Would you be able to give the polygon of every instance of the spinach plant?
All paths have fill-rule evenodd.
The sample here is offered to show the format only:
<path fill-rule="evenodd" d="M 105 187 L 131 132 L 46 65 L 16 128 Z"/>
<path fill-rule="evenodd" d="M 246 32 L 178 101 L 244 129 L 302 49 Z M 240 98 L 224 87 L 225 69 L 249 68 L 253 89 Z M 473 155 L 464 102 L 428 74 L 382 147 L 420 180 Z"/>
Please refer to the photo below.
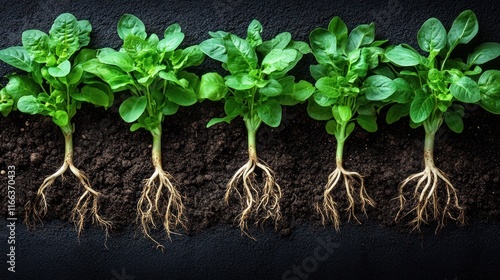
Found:
<path fill-rule="evenodd" d="M 425 131 L 424 154 L 424 171 L 411 175 L 404 180 L 399 187 L 400 208 L 396 220 L 400 218 L 406 204 L 410 203 L 411 207 L 410 213 L 414 212 L 416 216 L 412 221 L 416 228 L 432 219 L 438 220 L 438 229 L 443 226 L 447 216 L 464 223 L 463 208 L 459 202 L 456 190 L 443 171 L 435 166 L 433 154 L 435 135 L 444 121 L 452 132 L 461 133 L 465 127 L 462 118 L 464 114 L 464 107 L 460 103 L 480 104 L 485 109 L 496 114 L 500 113 L 500 70 L 488 70 L 483 73 L 479 65 L 497 58 L 500 54 L 500 43 L 485 43 L 478 46 L 473 52 L 469 54 L 466 61 L 450 58 L 452 52 L 460 44 L 467 44 L 474 38 L 478 31 L 478 23 L 475 14 L 469 10 L 465 10 L 455 19 L 448 33 L 442 23 L 437 18 L 430 18 L 423 24 L 418 32 L 417 39 L 421 50 L 429 54 L 425 57 L 411 47 L 404 44 L 393 47 L 387 51 L 385 55 L 388 60 L 398 66 L 404 67 L 397 74 L 406 80 L 407 92 L 412 92 L 408 103 L 395 104 L 388 112 L 387 120 L 390 124 L 401 117 L 409 114 L 412 127 L 423 126 Z M 409 203 L 404 195 L 404 189 L 411 181 L 417 182 Z M 438 189 L 442 182 L 444 186 L 444 200 L 440 199 Z"/>
<path fill-rule="evenodd" d="M 375 132 L 377 128 L 377 108 L 384 105 L 396 91 L 396 87 L 392 79 L 380 74 L 376 74 L 372 71 L 379 66 L 380 60 L 384 53 L 384 49 L 379 46 L 387 41 L 375 41 L 375 28 L 373 23 L 360 25 L 349 32 L 345 23 L 338 17 L 334 17 L 330 22 L 327 29 L 319 28 L 312 31 L 310 35 L 310 43 L 314 56 L 319 64 L 310 66 L 311 74 L 316 81 L 315 85 L 317 89 L 309 100 L 307 111 L 313 119 L 326 121 L 326 132 L 335 136 L 337 142 L 336 155 L 336 169 L 329 175 L 323 196 L 322 206 L 318 204 L 316 208 L 321 215 L 323 224 L 330 220 L 338 231 L 340 220 L 337 207 L 332 194 L 339 183 L 344 182 L 348 204 L 346 212 L 357 220 L 355 213 L 355 205 L 359 203 L 362 211 L 366 214 L 366 205 L 375 206 L 375 204 L 366 191 L 363 178 L 359 173 L 346 170 L 343 166 L 343 155 L 345 143 L 357 124 L 369 132 Z"/>
<path fill-rule="evenodd" d="M 98 199 L 101 194 L 92 188 L 87 176 L 73 164 L 73 135 L 75 128 L 72 119 L 83 102 L 107 108 L 113 103 L 113 96 L 108 86 L 95 80 L 92 75 L 84 75 L 82 68 L 83 63 L 95 56 L 95 50 L 81 49 L 89 44 L 92 27 L 87 20 L 77 20 L 72 14 L 64 13 L 56 18 L 48 34 L 38 30 L 27 30 L 22 33 L 22 46 L 15 46 L 0 50 L 0 59 L 27 74 L 10 74 L 8 83 L 0 95 L 3 103 L 8 105 L 2 108 L 2 112 L 5 116 L 12 108 L 28 114 L 38 114 L 51 117 L 53 122 L 61 129 L 65 140 L 65 152 L 63 165 L 56 172 L 45 179 L 39 189 L 32 209 L 28 206 L 27 213 L 33 212 L 35 218 L 40 218 L 47 212 L 46 191 L 60 177 L 69 169 L 78 179 L 84 188 L 84 192 L 79 198 L 72 212 L 72 219 L 77 224 L 78 234 L 82 230 L 86 216 L 90 214 L 92 219 L 107 230 L 110 224 L 98 214 Z M 12 106 L 9 110 L 8 103 Z"/>
<path fill-rule="evenodd" d="M 242 117 L 247 128 L 248 151 L 249 161 L 236 172 L 228 183 L 225 198 L 227 204 L 232 193 L 236 192 L 241 199 L 242 211 L 239 217 L 239 227 L 246 233 L 248 218 L 256 217 L 263 212 L 262 221 L 271 218 L 276 223 L 281 217 L 279 201 L 282 196 L 282 192 L 274 177 L 274 172 L 257 157 L 256 134 L 262 123 L 272 127 L 278 127 L 282 117 L 282 105 L 293 105 L 308 99 L 315 89 L 311 84 L 302 80 L 296 83 L 294 77 L 287 74 L 310 49 L 306 43 L 292 40 L 290 33 L 286 32 L 281 33 L 271 40 L 264 42 L 261 36 L 262 26 L 259 21 L 253 20 L 248 27 L 246 39 L 230 33 L 221 31 L 209 33 L 212 38 L 200 43 L 201 50 L 210 57 L 222 63 L 223 68 L 230 73 L 224 78 L 217 73 L 208 73 L 202 76 L 200 84 L 200 98 L 215 101 L 220 100 L 224 102 L 225 117 L 212 119 L 206 127 L 223 122 L 229 122 L 238 117 Z M 256 183 L 254 172 L 256 168 L 261 169 L 263 176 L 263 182 L 262 186 Z M 243 181 L 242 191 L 238 190 L 239 180 Z"/>
<path fill-rule="evenodd" d="M 150 235 L 150 226 L 156 227 L 155 223 L 156 215 L 160 218 L 169 238 L 175 225 L 183 225 L 183 212 L 184 208 L 181 195 L 177 188 L 172 184 L 173 177 L 162 169 L 161 146 L 162 126 L 165 116 L 172 115 L 177 112 L 180 106 L 189 106 L 198 102 L 196 90 L 200 80 L 195 74 L 187 72 L 186 68 L 199 65 L 204 61 L 204 55 L 198 46 L 191 46 L 184 49 L 178 49 L 185 36 L 178 24 L 173 24 L 165 29 L 163 40 L 155 34 L 147 35 L 145 27 L 142 21 L 133 15 L 127 13 L 121 17 L 117 26 L 118 35 L 123 40 L 123 44 L 119 51 L 109 48 L 105 48 L 98 51 L 97 58 L 87 61 L 84 65 L 84 70 L 94 74 L 109 84 L 112 90 L 116 92 L 128 90 L 133 94 L 124 101 L 119 108 L 120 115 L 125 122 L 132 123 L 130 130 L 135 131 L 141 128 L 150 132 L 153 138 L 152 155 L 152 161 L 155 171 L 151 177 L 146 180 L 142 193 L 137 205 L 138 218 L 144 234 L 161 247 Z"/>

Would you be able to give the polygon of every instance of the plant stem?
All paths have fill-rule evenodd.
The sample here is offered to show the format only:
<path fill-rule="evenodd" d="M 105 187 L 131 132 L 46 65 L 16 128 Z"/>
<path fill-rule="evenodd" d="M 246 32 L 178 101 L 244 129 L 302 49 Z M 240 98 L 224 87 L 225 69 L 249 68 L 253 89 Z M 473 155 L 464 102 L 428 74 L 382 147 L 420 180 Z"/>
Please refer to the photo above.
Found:
<path fill-rule="evenodd" d="M 343 154 L 344 146 L 346 138 L 345 136 L 346 134 L 346 128 L 348 123 L 347 122 L 345 123 L 340 125 L 340 128 L 335 136 L 337 141 L 336 157 L 336 161 L 337 167 L 342 167 L 343 159 Z"/>
<path fill-rule="evenodd" d="M 153 135 L 152 155 L 152 162 L 154 167 L 160 167 L 162 166 L 161 147 L 161 140 L 162 130 L 161 123 L 157 128 L 151 131 L 152 137 Z"/>
<path fill-rule="evenodd" d="M 64 159 L 66 163 L 71 164 L 72 164 L 73 152 L 73 137 L 72 139 L 73 133 L 73 128 L 70 122 L 69 124 L 63 127 L 60 127 L 65 139 L 65 157 Z"/>
<path fill-rule="evenodd" d="M 261 123 L 262 122 L 260 120 L 256 121 L 251 120 L 245 120 L 245 124 L 247 129 L 248 147 L 248 151 L 249 157 L 252 160 L 257 160 L 256 139 L 256 133 Z"/>
<path fill-rule="evenodd" d="M 435 135 L 438 130 L 443 122 L 442 117 L 437 117 L 435 118 L 430 118 L 426 120 L 423 124 L 425 131 L 424 153 L 424 157 L 425 165 L 428 166 L 434 166 L 434 149 Z"/>

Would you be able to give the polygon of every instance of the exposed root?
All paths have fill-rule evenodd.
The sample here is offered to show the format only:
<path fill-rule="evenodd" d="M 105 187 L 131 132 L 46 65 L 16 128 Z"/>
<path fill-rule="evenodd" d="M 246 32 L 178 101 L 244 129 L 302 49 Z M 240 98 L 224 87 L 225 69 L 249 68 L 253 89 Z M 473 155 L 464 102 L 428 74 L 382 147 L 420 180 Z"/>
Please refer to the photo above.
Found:
<path fill-rule="evenodd" d="M 99 214 L 98 199 L 101 194 L 93 189 L 91 187 L 89 180 L 86 175 L 77 168 L 68 160 L 66 160 L 59 170 L 45 179 L 37 192 L 33 206 L 29 202 L 26 206 L 26 218 L 27 224 L 31 224 L 30 220 L 36 220 L 41 221 L 43 216 L 45 216 L 48 210 L 48 205 L 46 199 L 46 192 L 48 188 L 52 186 L 58 177 L 63 177 L 63 174 L 67 171 L 68 167 L 71 171 L 78 179 L 85 189 L 84 193 L 81 195 L 72 211 L 71 219 L 75 224 L 77 231 L 79 237 L 83 229 L 85 220 L 89 214 L 92 218 L 92 222 L 97 224 L 104 228 L 107 236 L 108 231 L 111 226 L 111 223 L 102 218 Z M 88 207 L 92 200 L 92 207 Z"/>
<path fill-rule="evenodd" d="M 448 217 L 463 224 L 464 222 L 464 208 L 459 204 L 457 192 L 449 180 L 443 172 L 432 164 L 426 164 L 424 171 L 411 175 L 402 182 L 399 187 L 399 193 L 400 209 L 397 214 L 396 221 L 400 219 L 402 213 L 408 200 L 404 196 L 404 190 L 407 184 L 416 179 L 417 182 L 411 202 L 413 206 L 411 210 L 403 216 L 405 216 L 413 212 L 417 215 L 411 222 L 415 229 L 419 230 L 422 223 L 427 224 L 430 219 L 438 221 L 437 231 L 445 225 L 445 218 Z M 440 181 L 444 182 L 444 186 L 446 190 L 446 199 L 444 205 L 440 206 L 438 195 L 438 188 Z M 452 212 L 458 212 L 458 215 L 453 216 Z"/>
<path fill-rule="evenodd" d="M 341 164 L 337 164 L 337 168 L 330 174 L 323 195 L 323 200 L 322 205 L 316 203 L 316 208 L 322 218 L 323 226 L 328 222 L 332 222 L 336 230 L 339 231 L 340 221 L 340 217 L 337 208 L 337 204 L 334 200 L 332 192 L 342 179 L 343 179 L 348 201 L 348 205 L 345 210 L 348 214 L 350 222 L 351 217 L 355 219 L 358 223 L 360 222 L 355 213 L 355 207 L 356 203 L 359 203 L 361 207 L 361 211 L 366 215 L 366 206 L 369 205 L 373 207 L 375 206 L 375 202 L 370 198 L 366 191 L 363 178 L 359 173 L 347 171 L 343 168 Z M 356 193 L 355 186 L 359 186 L 358 196 L 356 198 Z"/>
<path fill-rule="evenodd" d="M 64 162 L 64 163 L 57 172 L 45 178 L 42 184 L 39 188 L 37 192 L 35 200 L 32 211 L 33 211 L 33 219 L 41 221 L 41 218 L 46 215 L 47 211 L 48 211 L 48 207 L 46 199 L 46 191 L 49 187 L 53 185 L 55 181 L 58 177 L 62 177 L 64 173 L 65 173 L 69 166 L 68 162 Z M 27 209 L 30 210 L 32 209 Z"/>
<path fill-rule="evenodd" d="M 70 164 L 69 167 L 71 171 L 84 187 L 85 191 L 78 200 L 76 205 L 72 211 L 72 219 L 75 223 L 77 227 L 77 231 L 79 236 L 83 228 L 85 219 L 88 214 L 92 217 L 92 223 L 96 223 L 104 229 L 107 235 L 108 231 L 111 226 L 110 222 L 103 219 L 99 214 L 99 207 L 98 200 L 101 193 L 98 192 L 91 188 L 90 182 L 87 176 L 72 164 Z M 89 205 L 92 200 L 92 205 L 89 210 Z"/>
<path fill-rule="evenodd" d="M 171 182 L 173 181 L 173 177 L 162 169 L 161 166 L 157 166 L 154 173 L 149 179 L 145 180 L 145 185 L 137 205 L 138 221 L 140 224 L 144 235 L 151 240 L 159 247 L 163 249 L 164 247 L 150 235 L 150 231 L 151 227 L 156 228 L 155 215 L 162 217 L 163 226 L 169 239 L 171 238 L 171 234 L 176 234 L 171 230 L 178 225 L 185 227 L 183 219 L 183 215 L 184 207 L 181 194 Z"/>
<path fill-rule="evenodd" d="M 236 192 L 241 200 L 242 207 L 242 211 L 239 217 L 239 226 L 243 233 L 252 238 L 247 232 L 248 226 L 248 220 L 253 217 L 258 219 L 257 223 L 263 222 L 268 219 L 272 219 L 276 226 L 281 217 L 280 207 L 279 203 L 282 196 L 282 192 L 280 186 L 275 182 L 274 173 L 267 165 L 260 163 L 258 159 L 250 158 L 248 162 L 239 169 L 233 176 L 227 185 L 227 189 L 225 195 L 225 200 L 228 204 L 232 191 Z M 255 181 L 255 174 L 254 172 L 256 168 L 261 169 L 263 174 L 263 186 L 261 190 Z M 241 179 L 243 187 L 242 191 L 238 190 L 239 180 Z"/>

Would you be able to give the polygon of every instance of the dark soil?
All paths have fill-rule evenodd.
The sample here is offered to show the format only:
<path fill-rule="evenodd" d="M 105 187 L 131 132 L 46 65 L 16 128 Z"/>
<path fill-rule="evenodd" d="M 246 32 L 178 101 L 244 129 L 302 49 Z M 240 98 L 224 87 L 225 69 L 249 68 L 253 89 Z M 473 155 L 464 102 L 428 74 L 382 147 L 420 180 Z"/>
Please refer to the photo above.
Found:
<path fill-rule="evenodd" d="M 163 150 L 164 168 L 173 175 L 185 199 L 188 233 L 198 232 L 218 223 L 236 224 L 235 219 L 240 211 L 236 201 L 228 207 L 223 201 L 225 185 L 237 169 L 246 162 L 246 132 L 242 121 L 237 120 L 229 125 L 221 124 L 206 130 L 205 125 L 209 119 L 222 113 L 220 104 L 202 103 L 190 108 L 183 108 L 175 116 L 166 118 L 164 125 Z M 88 174 L 94 187 L 102 193 L 101 213 L 113 223 L 114 230 L 119 230 L 135 222 L 136 204 L 142 188 L 142 181 L 150 176 L 153 171 L 150 159 L 151 137 L 147 131 L 130 132 L 127 125 L 119 119 L 116 107 L 107 111 L 87 106 L 75 117 L 76 131 L 74 138 L 75 154 L 75 165 Z M 312 222 L 320 227 L 320 219 L 313 206 L 319 201 L 329 173 L 334 169 L 335 138 L 325 133 L 324 124 L 310 119 L 305 111 L 305 105 L 285 108 L 282 125 L 276 129 L 262 127 L 258 134 L 258 154 L 276 173 L 278 182 L 283 188 L 282 210 L 283 217 L 277 228 L 280 234 L 288 235 L 297 224 Z M 460 200 L 466 208 L 467 221 L 500 221 L 500 150 L 497 133 L 499 116 L 492 116 L 478 107 L 469 107 L 465 120 L 466 130 L 461 134 L 456 134 L 443 127 L 436 140 L 436 164 L 445 171 L 458 190 Z M 401 180 L 422 168 L 423 130 L 410 128 L 404 119 L 390 126 L 381 123 L 378 133 L 369 133 L 357 128 L 347 143 L 345 153 L 345 168 L 364 174 L 369 193 L 377 203 L 377 208 L 368 208 L 368 217 L 384 226 L 400 226 L 404 230 L 409 230 L 405 223 L 395 224 L 394 218 L 398 208 L 397 187 Z M 0 148 L 1 154 L 0 165 L 4 171 L 9 164 L 16 167 L 16 202 L 20 207 L 33 198 L 44 177 L 52 173 L 62 164 L 64 144 L 62 134 L 49 118 L 25 115 L 15 112 L 8 118 L 0 118 Z M 74 177 L 68 173 L 63 180 L 58 180 L 48 192 L 49 211 L 46 220 L 55 219 L 69 220 L 70 213 L 82 190 Z M 340 187 L 335 198 L 345 207 L 344 193 Z M 1 203 L 7 205 L 6 188 L 1 189 Z M 347 222 L 347 216 L 343 214 L 343 223 Z M 18 216 L 23 216 L 23 210 L 19 209 Z"/>

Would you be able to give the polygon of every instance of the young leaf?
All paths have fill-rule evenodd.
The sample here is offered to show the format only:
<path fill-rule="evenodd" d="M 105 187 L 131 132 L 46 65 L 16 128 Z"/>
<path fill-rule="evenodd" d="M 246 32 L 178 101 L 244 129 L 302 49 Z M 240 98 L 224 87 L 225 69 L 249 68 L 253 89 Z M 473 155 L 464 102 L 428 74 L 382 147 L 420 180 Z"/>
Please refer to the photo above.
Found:
<path fill-rule="evenodd" d="M 263 43 L 262 42 L 261 33 L 263 28 L 262 27 L 261 23 L 257 20 L 253 19 L 248 27 L 247 32 L 247 36 L 246 40 L 250 43 L 250 45 L 254 48 L 258 46 Z"/>
<path fill-rule="evenodd" d="M 315 99 L 309 99 L 307 109 L 308 115 L 312 118 L 316 120 L 322 121 L 325 120 L 330 120 L 333 116 L 331 108 L 327 107 L 320 106 L 313 100 Z"/>
<path fill-rule="evenodd" d="M 49 52 L 49 36 L 45 33 L 41 31 L 37 30 L 27 30 L 22 33 L 22 40 L 23 46 L 27 52 L 31 54 L 36 62 L 41 63 L 45 63 L 48 58 Z"/>
<path fill-rule="evenodd" d="M 462 119 L 463 115 L 463 111 L 461 115 L 460 112 L 456 112 L 452 111 L 453 112 L 445 112 L 444 117 L 445 122 L 450 129 L 451 130 L 456 133 L 460 133 L 463 131 L 464 127 L 463 121 Z"/>
<path fill-rule="evenodd" d="M 410 116 L 411 120 L 415 123 L 420 123 L 424 121 L 429 117 L 432 112 L 434 108 L 435 101 L 433 96 L 426 93 L 422 90 L 417 90 L 415 96 L 410 106 Z"/>
<path fill-rule="evenodd" d="M 476 16 L 471 10 L 466 10 L 461 13 L 454 21 L 451 28 L 448 33 L 448 45 L 451 51 L 456 45 L 461 44 L 466 44 L 474 38 L 478 31 L 478 24 Z"/>
<path fill-rule="evenodd" d="M 361 47 L 361 46 L 365 46 L 370 44 L 374 41 L 375 35 L 375 28 L 374 23 L 368 24 L 370 25 L 364 24 L 360 25 L 353 29 L 349 35 L 347 44 L 346 48 L 346 52 L 348 53 Z"/>
<path fill-rule="evenodd" d="M 193 89 L 189 88 L 184 89 L 176 86 L 169 86 L 166 91 L 166 95 L 170 101 L 179 105 L 184 106 L 189 106 L 194 104 L 198 101 L 197 96 Z"/>
<path fill-rule="evenodd" d="M 68 75 L 70 73 L 71 69 L 71 63 L 68 61 L 70 60 L 66 60 L 64 61 L 55 67 L 49 67 L 48 69 L 48 73 L 53 77 L 64 77 Z"/>
<path fill-rule="evenodd" d="M 368 100 L 376 101 L 383 100 L 389 97 L 396 91 L 396 87 L 392 80 L 384 76 L 380 75 L 375 75 L 368 77 L 365 81 L 363 85 L 362 91 L 365 95 Z"/>
<path fill-rule="evenodd" d="M 385 53 L 385 56 L 392 62 L 400 66 L 415 66 L 421 63 L 421 55 L 414 51 L 404 47 L 401 45 L 399 45 Z"/>
<path fill-rule="evenodd" d="M 17 103 L 17 107 L 21 112 L 29 114 L 37 114 L 43 111 L 42 105 L 41 105 L 39 100 L 34 96 L 30 95 L 26 96 L 21 97 Z"/>
<path fill-rule="evenodd" d="M 127 53 L 113 51 L 111 52 L 99 52 L 97 56 L 98 60 L 102 63 L 110 65 L 113 65 L 118 67 L 125 72 L 130 72 L 134 70 L 135 69 L 134 65 L 134 61 L 132 59 Z"/>
<path fill-rule="evenodd" d="M 90 103 L 97 106 L 109 107 L 111 105 L 109 101 L 108 94 L 100 89 L 98 86 L 94 85 L 86 85 L 81 89 L 80 93 L 74 93 L 70 95 L 76 100 Z"/>
<path fill-rule="evenodd" d="M 464 76 L 450 86 L 450 91 L 454 97 L 463 102 L 468 103 L 473 103 L 478 102 L 481 98 L 480 90 L 476 82 L 470 78 L 466 76 Z"/>
<path fill-rule="evenodd" d="M 337 45 L 343 49 L 344 49 L 347 43 L 348 35 L 348 30 L 346 24 L 339 18 L 341 17 L 335 16 L 330 22 L 328 26 L 328 30 L 335 35 L 337 41 Z"/>
<path fill-rule="evenodd" d="M 311 32 L 310 37 L 310 42 L 312 51 L 318 63 L 322 64 L 326 64 L 331 63 L 331 58 L 337 51 L 337 40 L 334 34 L 327 30 L 322 28 L 318 28 Z"/>
<path fill-rule="evenodd" d="M 468 56 L 467 63 L 469 65 L 474 65 L 472 64 L 480 65 L 495 59 L 500 56 L 500 44 L 498 43 L 490 42 L 488 43 L 484 43 L 480 45 Z"/>
<path fill-rule="evenodd" d="M 57 125 L 60 127 L 66 127 L 69 123 L 69 117 L 66 111 L 60 110 L 56 110 L 52 115 L 52 121 Z"/>
<path fill-rule="evenodd" d="M 267 101 L 262 104 L 262 105 L 257 107 L 257 113 L 260 119 L 266 124 L 271 127 L 278 127 L 281 122 L 282 114 L 282 110 L 281 106 L 277 101 L 273 100 L 267 100 Z"/>
<path fill-rule="evenodd" d="M 230 34 L 228 37 L 224 38 L 224 42 L 227 50 L 227 65 L 228 69 L 233 75 L 245 72 L 248 72 L 257 68 L 257 56 L 254 50 L 249 43 L 245 40 L 240 38 L 234 34 Z"/>
<path fill-rule="evenodd" d="M 344 123 L 349 121 L 352 117 L 353 113 L 350 107 L 345 105 L 339 105 L 338 108 L 338 110 L 340 118 Z"/>
<path fill-rule="evenodd" d="M 292 37 L 290 33 L 288 32 L 284 32 L 279 34 L 274 38 L 268 41 L 263 42 L 261 45 L 257 46 L 257 50 L 261 53 L 265 55 L 266 55 L 271 51 L 275 49 L 278 50 L 282 50 L 290 44 Z"/>
<path fill-rule="evenodd" d="M 119 21 L 117 28 L 118 34 L 121 39 L 124 40 L 127 36 L 132 35 L 136 36 L 144 40 L 147 36 L 144 24 L 143 23 L 140 19 L 133 15 L 129 14 L 124 14 Z"/>
<path fill-rule="evenodd" d="M 357 123 L 364 129 L 369 132 L 373 132 L 372 133 L 377 131 L 378 127 L 376 120 L 376 116 L 374 115 L 358 115 L 356 119 Z"/>
<path fill-rule="evenodd" d="M 146 109 L 147 105 L 147 97 L 145 96 L 131 96 L 122 103 L 119 108 L 119 113 L 123 120 L 129 123 L 136 121 L 143 113 Z"/>
<path fill-rule="evenodd" d="M 28 53 L 25 48 L 16 46 L 14 47 L 10 47 L 6 49 L 0 50 L 0 60 L 1 60 L 10 65 L 26 72 L 33 72 L 33 59 Z"/>
<path fill-rule="evenodd" d="M 298 54 L 297 50 L 292 49 L 278 50 L 275 49 L 268 53 L 263 59 L 261 64 L 263 69 L 262 72 L 266 74 L 270 74 L 276 71 L 281 71 L 287 68 L 296 58 Z"/>
<path fill-rule="evenodd" d="M 224 39 L 222 38 L 213 38 L 204 41 L 199 44 L 199 46 L 202 52 L 213 59 L 225 63 L 227 62 L 227 51 L 224 43 Z"/>
<path fill-rule="evenodd" d="M 417 40 L 420 47 L 423 50 L 430 53 L 434 51 L 438 51 L 446 47 L 447 39 L 447 34 L 446 30 L 442 24 L 438 19 L 434 18 L 430 18 L 424 23 L 418 32 L 417 36 Z"/>
<path fill-rule="evenodd" d="M 225 84 L 224 79 L 220 74 L 213 72 L 204 74 L 201 78 L 199 94 L 198 98 L 202 100 L 204 99 L 208 99 L 212 101 L 218 101 L 225 97 L 228 91 L 228 89 Z"/>
<path fill-rule="evenodd" d="M 263 87 L 259 89 L 259 92 L 266 96 L 271 97 L 277 96 L 281 94 L 283 90 L 283 89 L 280 83 L 274 79 L 270 79 L 267 84 Z"/>
<path fill-rule="evenodd" d="M 67 13 L 63 13 L 56 18 L 49 32 L 50 44 L 52 48 L 55 48 L 55 53 L 59 58 L 60 62 L 67 59 L 71 56 L 81 47 L 79 41 L 79 25 L 77 19 L 71 14 Z"/>

